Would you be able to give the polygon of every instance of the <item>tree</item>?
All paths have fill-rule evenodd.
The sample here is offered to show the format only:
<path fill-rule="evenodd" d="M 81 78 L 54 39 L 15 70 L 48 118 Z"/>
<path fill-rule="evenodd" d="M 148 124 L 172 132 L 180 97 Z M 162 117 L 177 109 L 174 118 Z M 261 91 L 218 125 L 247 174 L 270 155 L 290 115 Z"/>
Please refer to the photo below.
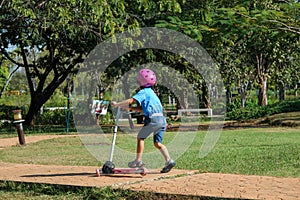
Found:
<path fill-rule="evenodd" d="M 212 27 L 216 29 L 219 36 L 223 41 L 229 41 L 234 46 L 242 42 L 244 47 L 240 53 L 243 54 L 244 62 L 252 65 L 245 65 L 247 68 L 252 67 L 251 71 L 255 74 L 259 90 L 258 97 L 259 105 L 267 105 L 267 85 L 270 75 L 270 71 L 277 67 L 275 63 L 279 56 L 278 52 L 284 50 L 282 47 L 282 42 L 287 35 L 297 34 L 297 29 L 294 25 L 297 20 L 294 17 L 294 10 L 292 6 L 299 7 L 299 3 L 262 1 L 246 1 L 238 4 L 232 1 L 223 1 L 216 3 L 212 21 L 213 21 Z"/>
<path fill-rule="evenodd" d="M 206 23 L 210 19 L 209 12 L 208 1 L 199 1 L 192 0 L 184 2 L 180 6 L 180 11 L 173 14 L 167 13 L 160 15 L 160 17 L 155 19 L 155 27 L 161 27 L 171 29 L 182 33 L 192 38 L 198 42 L 202 42 L 203 38 L 203 34 L 206 32 L 213 31 Z M 204 77 L 201 77 L 202 75 L 194 71 L 192 66 L 188 63 L 183 58 L 179 58 L 175 56 L 170 55 L 166 53 L 167 57 L 161 60 L 162 63 L 172 66 L 177 70 L 181 72 L 187 79 L 190 83 L 194 85 L 194 89 L 199 96 L 199 99 L 201 99 L 202 103 L 201 107 L 211 108 L 211 101 L 209 87 L 210 83 L 204 81 Z M 177 101 L 182 103 L 178 105 L 183 108 L 188 108 L 187 101 L 188 96 L 188 92 L 183 92 L 184 95 Z M 211 80 L 213 82 L 217 81 Z M 184 88 L 181 89 L 184 91 Z"/>
<path fill-rule="evenodd" d="M 89 1 L 81 0 L 77 1 L 67 0 L 63 2 L 59 0 L 39 1 L 31 1 L 9 0 L 1 6 L 0 24 L 1 28 L 0 51 L 3 56 L 17 66 L 25 68 L 26 75 L 31 97 L 30 107 L 25 119 L 27 124 L 31 123 L 33 118 L 38 112 L 41 107 L 51 96 L 57 87 L 65 81 L 69 74 L 76 73 L 78 64 L 82 62 L 90 51 L 96 44 L 109 37 L 118 31 L 122 31 L 126 28 L 132 28 L 137 26 L 136 20 L 131 18 L 125 11 L 125 1 L 111 1 L 108 3 L 105 1 Z M 21 57 L 21 61 L 16 60 L 11 55 L 10 46 L 14 47 L 14 53 L 16 53 Z"/>
<path fill-rule="evenodd" d="M 193 7 L 197 10 L 202 6 L 196 1 L 191 1 L 184 3 L 180 1 L 159 1 L 158 3 L 154 3 L 154 1 L 143 1 L 140 6 L 135 3 L 129 3 L 127 11 L 129 13 L 138 21 L 140 25 L 154 27 L 152 26 L 168 28 L 184 33 L 192 37 L 197 41 L 201 41 L 201 31 L 209 29 L 205 26 L 196 25 L 200 22 L 195 18 L 191 17 L 186 12 L 193 13 L 189 10 Z M 123 56 L 120 60 L 111 64 L 110 69 L 106 72 L 106 76 L 109 76 L 108 81 L 114 80 L 119 77 L 134 66 L 152 62 L 159 62 L 165 65 L 172 67 L 186 76 L 187 80 L 191 80 L 197 86 L 195 90 L 200 94 L 201 89 L 207 98 L 203 98 L 205 106 L 210 107 L 209 97 L 207 99 L 208 92 L 201 87 L 202 85 L 198 83 L 204 80 L 199 78 L 199 74 L 194 72 L 191 65 L 186 64 L 186 60 L 177 55 L 157 49 L 148 49 L 145 51 L 135 51 Z M 183 92 L 186 94 L 181 97 L 178 96 L 178 101 L 182 107 L 188 107 L 186 99 L 188 92 Z M 180 89 L 184 91 L 184 88 Z M 192 20 L 194 21 L 187 21 Z"/>
<path fill-rule="evenodd" d="M 70 74 L 74 74 L 78 70 L 78 66 L 86 57 L 91 50 L 100 42 L 110 37 L 113 39 L 115 33 L 127 30 L 131 31 L 140 25 L 146 25 L 158 16 L 168 13 L 180 12 L 180 1 L 149 1 L 129 2 L 122 0 L 102 1 L 94 0 L 90 1 L 84 0 L 75 1 L 71 0 L 62 1 L 58 0 L 41 1 L 37 0 L 32 1 L 8 0 L 1 7 L 1 13 L 0 20 L 1 30 L 0 51 L 8 60 L 18 66 L 25 68 L 26 74 L 31 96 L 31 101 L 29 109 L 25 119 L 27 124 L 30 123 L 41 107 L 50 97 L 58 86 L 63 83 Z M 21 61 L 15 60 L 8 49 L 9 46 L 14 46 L 14 52 L 21 56 Z"/>
<path fill-rule="evenodd" d="M 275 88 L 275 90 L 279 89 L 278 96 L 280 101 L 285 100 L 285 89 L 288 87 L 294 87 L 298 84 L 294 84 L 299 81 L 299 67 L 300 66 L 295 63 L 295 58 L 297 58 L 298 54 L 296 51 L 299 46 L 299 40 L 297 36 L 296 35 L 292 35 L 286 34 L 286 36 L 285 37 L 281 37 L 281 42 L 277 44 L 280 45 L 280 48 L 277 48 L 276 58 L 277 58 L 274 63 L 275 66 L 271 72 L 270 70 L 271 83 L 273 83 Z"/>

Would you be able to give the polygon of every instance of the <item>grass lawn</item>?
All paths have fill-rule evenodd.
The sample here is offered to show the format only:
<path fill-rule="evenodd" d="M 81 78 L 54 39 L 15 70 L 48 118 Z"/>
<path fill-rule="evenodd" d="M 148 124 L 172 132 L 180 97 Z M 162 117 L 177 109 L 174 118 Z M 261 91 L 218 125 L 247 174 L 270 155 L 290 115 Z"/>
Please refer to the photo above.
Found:
<path fill-rule="evenodd" d="M 283 128 L 266 128 L 262 129 L 250 129 L 228 130 L 223 131 L 214 150 L 206 157 L 202 159 L 198 159 L 197 156 L 201 140 L 196 139 L 190 149 L 177 161 L 180 167 L 182 166 L 190 160 L 191 162 L 190 166 L 186 166 L 185 168 L 192 169 L 197 169 L 201 171 L 241 174 L 262 175 L 285 177 L 300 177 L 300 138 L 299 129 Z"/>
<path fill-rule="evenodd" d="M 12 192 L 4 191 L 0 191 L 0 198 L 3 199 L 20 199 L 41 200 L 66 199 L 78 200 L 83 199 L 83 196 L 82 196 L 75 194 L 70 194 L 64 195 L 60 194 L 54 195 L 38 194 L 34 192 L 30 191 L 24 192 L 26 191 L 21 192 L 21 191 Z"/>

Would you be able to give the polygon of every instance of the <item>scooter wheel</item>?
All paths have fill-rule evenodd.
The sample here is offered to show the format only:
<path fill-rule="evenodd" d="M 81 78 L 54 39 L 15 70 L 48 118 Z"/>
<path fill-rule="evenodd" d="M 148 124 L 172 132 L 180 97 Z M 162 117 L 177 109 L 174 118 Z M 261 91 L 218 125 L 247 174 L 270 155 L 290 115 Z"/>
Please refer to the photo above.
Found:
<path fill-rule="evenodd" d="M 142 168 L 142 173 L 141 171 L 140 175 L 145 176 L 146 176 L 147 172 L 146 174 L 146 168 Z"/>

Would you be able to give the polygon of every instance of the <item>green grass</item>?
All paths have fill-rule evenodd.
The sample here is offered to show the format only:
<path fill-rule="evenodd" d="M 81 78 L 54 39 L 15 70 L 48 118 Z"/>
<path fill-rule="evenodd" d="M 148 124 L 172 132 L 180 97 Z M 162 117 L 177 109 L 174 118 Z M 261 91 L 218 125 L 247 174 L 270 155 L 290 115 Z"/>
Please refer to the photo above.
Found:
<path fill-rule="evenodd" d="M 203 159 L 198 158 L 199 147 L 201 144 L 201 140 L 194 140 L 194 143 L 188 151 L 177 161 L 179 166 L 184 166 L 184 163 L 188 163 L 188 159 L 192 162 L 184 168 L 190 169 L 197 169 L 203 172 L 214 172 L 240 174 L 277 176 L 280 177 L 300 177 L 300 138 L 299 129 L 283 128 L 266 128 L 264 129 L 247 129 L 224 131 L 223 132 L 215 148 L 208 156 Z"/>
<path fill-rule="evenodd" d="M 21 199 L 40 200 L 54 200 L 52 199 L 60 200 L 58 199 L 65 200 L 79 200 L 84 199 L 84 196 L 76 194 L 76 193 L 69 194 L 63 195 L 55 194 L 57 195 L 48 195 L 37 193 L 33 191 L 22 191 L 24 192 L 17 191 L 11 192 L 13 191 L 0 191 L 0 198 L 3 199 Z"/>
<path fill-rule="evenodd" d="M 77 165 L 81 166 L 88 165 L 98 165 L 99 163 L 95 158 L 91 156 L 81 143 L 80 138 L 75 136 L 70 138 L 71 137 L 53 139 L 45 140 L 38 142 L 30 144 L 30 143 L 25 146 L 16 146 L 8 148 L 4 150 L 0 151 L 0 160 L 3 162 L 24 163 L 31 164 L 56 165 Z"/>

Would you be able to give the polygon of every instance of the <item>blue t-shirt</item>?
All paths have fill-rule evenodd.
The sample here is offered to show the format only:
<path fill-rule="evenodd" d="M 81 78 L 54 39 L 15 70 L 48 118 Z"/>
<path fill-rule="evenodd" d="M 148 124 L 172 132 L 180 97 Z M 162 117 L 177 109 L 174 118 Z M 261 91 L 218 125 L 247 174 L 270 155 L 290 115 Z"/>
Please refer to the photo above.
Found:
<path fill-rule="evenodd" d="M 163 113 L 163 108 L 161 103 L 159 99 L 152 89 L 150 88 L 144 88 L 142 89 L 131 98 L 133 98 L 140 104 L 146 117 L 150 117 L 153 113 Z"/>

